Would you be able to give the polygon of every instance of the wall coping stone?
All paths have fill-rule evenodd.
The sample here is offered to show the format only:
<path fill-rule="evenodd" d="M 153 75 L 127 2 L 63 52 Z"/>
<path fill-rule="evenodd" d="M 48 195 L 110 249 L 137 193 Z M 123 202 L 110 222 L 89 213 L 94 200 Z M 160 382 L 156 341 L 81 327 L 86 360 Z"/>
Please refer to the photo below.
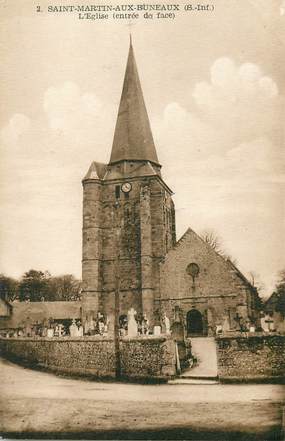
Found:
<path fill-rule="evenodd" d="M 219 335 L 215 336 L 215 337 L 217 341 L 225 339 L 230 340 L 243 339 L 258 338 L 262 339 L 267 338 L 272 338 L 276 337 L 281 339 L 285 338 L 285 334 L 276 333 L 276 332 L 269 333 L 259 332 L 252 333 L 246 332 L 248 333 L 242 333 L 238 332 L 238 333 Z"/>
<path fill-rule="evenodd" d="M 144 342 L 148 341 L 163 342 L 172 338 L 169 336 L 165 334 L 165 335 L 156 336 L 152 335 L 144 336 L 131 337 L 125 336 L 119 339 L 122 341 L 133 341 Z"/>
<path fill-rule="evenodd" d="M 21 336 L 17 337 L 4 337 L 0 336 L 0 340 L 5 341 L 33 341 L 64 342 L 70 341 L 81 342 L 86 342 L 90 341 L 93 342 L 104 341 L 104 342 L 108 341 L 113 342 L 114 338 L 107 336 L 96 336 L 74 337 L 67 336 L 59 337 L 50 337 L 52 338 L 36 336 L 30 337 Z M 153 342 L 157 343 L 166 341 L 171 339 L 171 337 L 166 335 L 164 336 L 156 336 L 150 335 L 152 336 L 134 337 L 120 337 L 120 342 Z"/>

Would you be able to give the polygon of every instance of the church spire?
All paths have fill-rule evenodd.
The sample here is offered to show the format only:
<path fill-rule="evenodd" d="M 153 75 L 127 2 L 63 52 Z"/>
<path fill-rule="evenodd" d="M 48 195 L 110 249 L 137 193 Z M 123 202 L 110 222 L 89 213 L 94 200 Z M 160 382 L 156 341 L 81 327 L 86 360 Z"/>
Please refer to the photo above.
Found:
<path fill-rule="evenodd" d="M 110 162 L 110 164 L 123 160 L 149 161 L 159 165 L 145 104 L 139 78 L 135 60 L 131 36 L 130 38 L 130 45 L 122 92 L 117 119 L 114 136 Z"/>

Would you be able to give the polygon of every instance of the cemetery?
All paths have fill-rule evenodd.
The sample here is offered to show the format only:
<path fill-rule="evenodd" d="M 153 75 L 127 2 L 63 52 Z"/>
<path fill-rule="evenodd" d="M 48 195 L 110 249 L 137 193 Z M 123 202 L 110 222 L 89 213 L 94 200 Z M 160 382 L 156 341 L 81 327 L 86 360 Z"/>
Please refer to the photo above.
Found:
<path fill-rule="evenodd" d="M 83 180 L 82 275 L 82 291 L 76 301 L 64 302 L 14 302 L 9 305 L 4 298 L 0 303 L 0 348 L 4 356 L 29 365 L 67 374 L 90 375 L 96 378 L 139 379 L 146 381 L 166 381 L 186 373 L 190 378 L 192 367 L 200 376 L 198 368 L 209 354 L 197 351 L 197 341 L 203 348 L 203 338 L 212 348 L 215 369 L 214 378 L 223 381 L 281 381 L 284 376 L 285 325 L 284 314 L 261 310 L 261 301 L 257 290 L 228 257 L 219 252 L 189 227 L 177 242 L 173 192 L 163 180 L 144 100 L 131 40 L 109 163 L 92 162 Z"/>
<path fill-rule="evenodd" d="M 59 322 L 51 318 L 41 323 L 34 323 L 28 318 L 25 325 L 14 329 L 1 329 L 0 334 L 0 347 L 2 354 L 6 357 L 33 367 L 43 367 L 60 372 L 75 374 L 91 375 L 97 377 L 116 377 L 116 358 L 120 357 L 120 378 L 144 378 L 148 380 L 155 379 L 159 381 L 176 375 L 176 367 L 181 361 L 176 359 L 177 353 L 174 340 L 170 338 L 169 318 L 164 317 L 164 329 L 157 325 L 150 331 L 147 317 L 144 315 L 137 320 L 135 311 L 132 307 L 128 312 L 128 317 L 120 316 L 118 334 L 114 336 L 114 329 L 110 329 L 108 317 L 100 313 L 95 318 L 91 315 L 85 320 L 83 326 L 81 320 L 72 319 Z M 116 352 L 116 341 L 119 341 L 119 348 Z M 186 354 L 184 350 L 184 357 L 186 360 Z"/>
<path fill-rule="evenodd" d="M 85 321 L 73 318 L 62 322 L 51 319 L 35 323 L 27 320 L 25 326 L 13 329 L 1 329 L 0 334 L 0 348 L 3 356 L 19 363 L 23 363 L 31 367 L 46 369 L 62 374 L 91 376 L 93 378 L 110 378 L 149 381 L 167 381 L 180 375 L 191 367 L 199 366 L 199 362 L 191 350 L 191 342 L 195 337 L 185 337 L 184 328 L 177 315 L 177 321 L 171 323 L 168 317 L 164 315 L 161 324 L 150 328 L 146 315 L 137 317 L 136 311 L 132 307 L 125 318 L 120 316 L 118 334 L 114 335 L 114 329 L 110 328 L 108 317 L 100 313 L 95 317 L 91 316 Z M 257 330 L 252 326 L 247 329 L 243 328 L 235 332 L 231 332 L 226 324 L 217 326 L 215 339 L 216 343 L 218 378 L 221 382 L 257 381 L 284 382 L 285 364 L 285 335 L 277 331 L 270 317 L 260 322 L 264 327 Z"/>

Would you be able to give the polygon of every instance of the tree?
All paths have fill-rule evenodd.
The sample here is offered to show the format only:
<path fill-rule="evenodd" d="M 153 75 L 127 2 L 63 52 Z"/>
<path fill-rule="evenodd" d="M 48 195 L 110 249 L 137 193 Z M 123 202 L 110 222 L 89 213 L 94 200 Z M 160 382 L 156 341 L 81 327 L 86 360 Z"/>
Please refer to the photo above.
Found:
<path fill-rule="evenodd" d="M 50 290 L 54 296 L 56 301 L 62 301 L 77 300 L 80 294 L 81 288 L 81 282 L 72 275 L 70 274 L 59 276 L 50 278 Z"/>
<path fill-rule="evenodd" d="M 229 260 L 235 265 L 237 264 L 236 259 L 232 258 L 226 251 L 224 248 L 222 239 L 219 236 L 215 231 L 211 230 L 206 230 L 202 233 L 201 237 L 203 240 L 205 242 L 213 248 L 218 254 L 224 258 L 224 259 Z"/>
<path fill-rule="evenodd" d="M 220 254 L 222 251 L 222 246 L 220 237 L 213 231 L 211 230 L 207 230 L 209 231 L 204 231 L 201 236 L 203 240 L 213 248 L 216 252 Z"/>
<path fill-rule="evenodd" d="M 49 280 L 51 276 L 50 276 L 49 272 L 45 271 L 45 272 L 34 270 L 32 269 L 24 274 L 19 284 L 19 297 L 21 301 L 27 300 L 34 301 L 41 301 L 44 297 L 45 301 L 49 296 L 49 299 L 53 295 L 50 290 Z"/>
<path fill-rule="evenodd" d="M 279 279 L 276 285 L 276 287 L 273 293 L 273 296 L 275 293 L 276 297 L 276 308 L 275 306 L 276 311 L 281 313 L 284 318 L 285 314 L 285 269 L 279 272 Z"/>
<path fill-rule="evenodd" d="M 10 277 L 5 276 L 4 274 L 0 274 L 0 298 L 2 298 L 8 301 L 11 301 L 15 300 L 18 296 L 18 281 Z"/>
<path fill-rule="evenodd" d="M 264 290 L 264 285 L 262 281 L 261 280 L 260 275 L 253 271 L 250 271 L 249 274 L 249 280 L 252 286 L 255 287 L 259 294 L 260 293 Z"/>
<path fill-rule="evenodd" d="M 4 298 L 9 301 L 13 301 L 17 298 L 21 301 L 29 300 L 33 302 L 36 301 L 64 301 L 77 300 L 80 298 L 81 288 L 81 281 L 77 279 L 72 275 L 68 274 L 52 277 L 48 271 L 40 271 L 32 269 L 23 274 L 20 281 L 15 280 L 0 273 L 0 298 Z"/>

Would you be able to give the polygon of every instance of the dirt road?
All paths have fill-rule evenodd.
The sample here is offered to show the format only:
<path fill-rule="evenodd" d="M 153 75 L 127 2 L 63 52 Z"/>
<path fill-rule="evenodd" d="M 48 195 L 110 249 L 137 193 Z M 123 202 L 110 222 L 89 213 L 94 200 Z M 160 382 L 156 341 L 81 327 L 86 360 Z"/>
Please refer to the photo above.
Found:
<path fill-rule="evenodd" d="M 107 439 L 177 439 L 242 440 L 281 439 L 282 411 L 282 401 L 284 405 L 285 386 L 273 385 L 161 385 L 148 385 L 96 382 L 58 377 L 52 374 L 29 370 L 1 359 L 0 363 L 1 373 L 1 411 L 0 428 L 4 437 L 40 438 Z"/>

